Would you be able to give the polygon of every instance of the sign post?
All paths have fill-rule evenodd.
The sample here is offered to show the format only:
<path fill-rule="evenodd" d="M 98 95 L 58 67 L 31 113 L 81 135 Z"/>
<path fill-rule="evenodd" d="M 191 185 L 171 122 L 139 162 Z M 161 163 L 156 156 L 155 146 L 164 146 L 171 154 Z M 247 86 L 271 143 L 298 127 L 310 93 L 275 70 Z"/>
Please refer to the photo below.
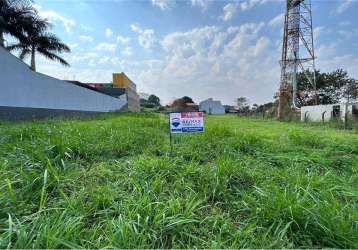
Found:
<path fill-rule="evenodd" d="M 173 141 L 172 134 L 170 131 L 169 135 L 170 133 L 170 156 L 174 155 L 173 154 Z"/>
<path fill-rule="evenodd" d="M 170 113 L 169 116 L 170 141 L 171 147 L 171 156 L 173 152 L 173 141 L 172 134 L 194 133 L 199 132 L 204 132 L 204 113 L 202 112 L 183 112 L 181 113 Z"/>

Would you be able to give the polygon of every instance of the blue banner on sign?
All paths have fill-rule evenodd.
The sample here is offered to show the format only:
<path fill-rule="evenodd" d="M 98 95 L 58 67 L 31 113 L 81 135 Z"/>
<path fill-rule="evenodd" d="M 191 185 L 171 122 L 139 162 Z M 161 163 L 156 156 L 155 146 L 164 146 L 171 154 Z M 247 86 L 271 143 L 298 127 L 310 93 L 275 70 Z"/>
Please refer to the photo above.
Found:
<path fill-rule="evenodd" d="M 182 132 L 203 132 L 204 130 L 204 128 L 202 127 L 184 127 L 186 128 L 182 128 Z"/>

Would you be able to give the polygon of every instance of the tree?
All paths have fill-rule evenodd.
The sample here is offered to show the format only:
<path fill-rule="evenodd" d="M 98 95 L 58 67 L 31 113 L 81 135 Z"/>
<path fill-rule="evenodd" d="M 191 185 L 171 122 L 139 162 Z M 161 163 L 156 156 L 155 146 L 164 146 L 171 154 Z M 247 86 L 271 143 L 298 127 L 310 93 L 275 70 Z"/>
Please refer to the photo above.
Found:
<path fill-rule="evenodd" d="M 237 105 L 238 113 L 245 114 L 246 114 L 250 111 L 250 107 L 248 103 L 248 99 L 245 97 L 239 97 L 238 99 L 237 97 L 236 103 L 237 101 Z"/>
<path fill-rule="evenodd" d="M 260 105 L 256 108 L 256 112 L 259 113 L 265 112 L 270 109 L 274 108 L 277 105 L 273 102 L 270 102 L 262 105 Z"/>
<path fill-rule="evenodd" d="M 160 98 L 153 94 L 148 97 L 148 102 L 152 104 L 157 107 L 160 106 L 161 106 L 160 103 Z"/>
<path fill-rule="evenodd" d="M 254 105 L 253 103 L 252 110 L 255 111 L 258 109 L 259 105 L 255 103 Z"/>
<path fill-rule="evenodd" d="M 0 46 L 5 47 L 4 34 L 8 34 L 20 40 L 25 40 L 24 31 L 25 31 L 25 27 L 29 25 L 32 21 L 32 17 L 37 14 L 36 11 L 30 4 L 31 1 L 27 0 L 0 0 Z"/>
<path fill-rule="evenodd" d="M 346 100 L 348 103 L 354 101 L 358 100 L 358 81 L 353 79 L 350 79 L 345 86 L 343 90 L 343 95 Z"/>
<path fill-rule="evenodd" d="M 236 113 L 237 110 L 236 110 L 234 106 L 228 105 L 224 105 L 225 111 L 225 113 Z"/>
<path fill-rule="evenodd" d="M 275 116 L 277 104 L 278 103 L 270 102 L 269 103 L 263 104 L 256 107 L 254 111 L 257 114 L 262 114 L 263 116 L 264 117 L 268 115 L 269 116 Z"/>
<path fill-rule="evenodd" d="M 250 109 L 248 102 L 248 99 L 245 97 L 239 97 L 239 99 L 238 97 L 236 101 L 237 105 L 237 108 L 239 113 L 244 113 Z"/>
<path fill-rule="evenodd" d="M 248 99 L 245 97 L 238 97 L 240 98 L 236 98 L 238 99 L 236 100 L 238 108 L 241 108 L 248 105 Z"/>
<path fill-rule="evenodd" d="M 20 59 L 25 59 L 29 55 L 31 55 L 31 66 L 30 68 L 34 71 L 36 71 L 35 53 L 38 52 L 46 58 L 56 61 L 60 62 L 62 65 L 69 66 L 68 62 L 58 55 L 59 53 L 66 52 L 70 52 L 70 48 L 59 40 L 54 34 L 47 32 L 47 29 L 51 26 L 46 20 L 42 19 L 37 16 L 31 18 L 32 22 L 25 26 L 25 40 L 20 39 L 19 43 L 8 46 L 7 49 L 11 51 L 16 50 L 20 50 Z"/>
<path fill-rule="evenodd" d="M 354 79 L 350 78 L 347 72 L 342 69 L 337 70 L 329 73 L 321 73 L 320 71 L 316 71 L 316 80 L 318 103 L 321 104 L 332 104 L 337 103 L 345 99 L 356 98 L 355 89 L 358 82 Z M 299 73 L 297 78 L 298 82 L 298 99 L 301 105 L 315 105 L 315 93 L 314 88 L 310 82 L 307 79 L 306 75 L 312 76 L 313 72 L 307 71 Z"/>
<path fill-rule="evenodd" d="M 187 104 L 188 103 L 194 103 L 193 99 L 187 96 L 185 96 L 181 98 L 183 102 Z"/>
<path fill-rule="evenodd" d="M 194 103 L 192 99 L 193 98 L 187 97 L 189 96 L 184 96 L 184 97 L 174 100 L 174 101 L 171 106 L 173 108 L 175 108 L 179 110 L 184 110 L 188 108 L 188 104 L 192 104 Z"/>
<path fill-rule="evenodd" d="M 153 95 L 149 95 L 148 98 L 140 98 L 140 105 L 143 107 L 148 108 L 152 108 L 161 107 L 160 102 L 160 101 L 159 97 L 156 96 L 152 94 Z"/>
<path fill-rule="evenodd" d="M 148 108 L 153 108 L 154 106 L 148 102 L 148 100 L 144 98 L 140 98 L 140 106 Z"/>

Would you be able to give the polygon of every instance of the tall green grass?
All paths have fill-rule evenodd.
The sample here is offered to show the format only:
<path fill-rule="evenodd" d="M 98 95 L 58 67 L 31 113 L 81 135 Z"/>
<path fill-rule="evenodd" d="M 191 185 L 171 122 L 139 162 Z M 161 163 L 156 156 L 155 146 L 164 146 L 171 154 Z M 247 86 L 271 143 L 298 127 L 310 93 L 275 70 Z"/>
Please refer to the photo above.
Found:
<path fill-rule="evenodd" d="M 232 116 L 207 116 L 205 134 L 174 135 L 174 153 L 170 155 L 167 118 L 163 115 L 145 114 L 103 115 L 92 119 L 70 120 L 55 120 L 32 122 L 0 124 L 0 248 L 217 248 L 358 248 L 358 135 L 348 131 L 339 131 L 326 127 L 243 118 Z"/>

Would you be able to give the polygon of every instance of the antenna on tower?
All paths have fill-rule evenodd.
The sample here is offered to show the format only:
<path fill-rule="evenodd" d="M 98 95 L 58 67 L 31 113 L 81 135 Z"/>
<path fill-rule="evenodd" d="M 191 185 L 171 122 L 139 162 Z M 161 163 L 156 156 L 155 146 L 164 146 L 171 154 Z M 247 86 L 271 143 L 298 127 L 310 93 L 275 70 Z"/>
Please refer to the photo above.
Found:
<path fill-rule="evenodd" d="M 281 119 L 284 117 L 284 110 L 287 105 L 297 111 L 303 104 L 298 101 L 297 73 L 302 72 L 313 87 L 315 96 L 315 104 L 317 104 L 316 82 L 315 69 L 315 60 L 312 17 L 311 0 L 286 0 L 286 6 L 284 26 L 284 31 L 282 51 L 282 57 L 280 62 L 281 66 L 281 79 L 279 93 L 278 118 Z M 310 74 L 307 72 L 313 72 Z"/>

